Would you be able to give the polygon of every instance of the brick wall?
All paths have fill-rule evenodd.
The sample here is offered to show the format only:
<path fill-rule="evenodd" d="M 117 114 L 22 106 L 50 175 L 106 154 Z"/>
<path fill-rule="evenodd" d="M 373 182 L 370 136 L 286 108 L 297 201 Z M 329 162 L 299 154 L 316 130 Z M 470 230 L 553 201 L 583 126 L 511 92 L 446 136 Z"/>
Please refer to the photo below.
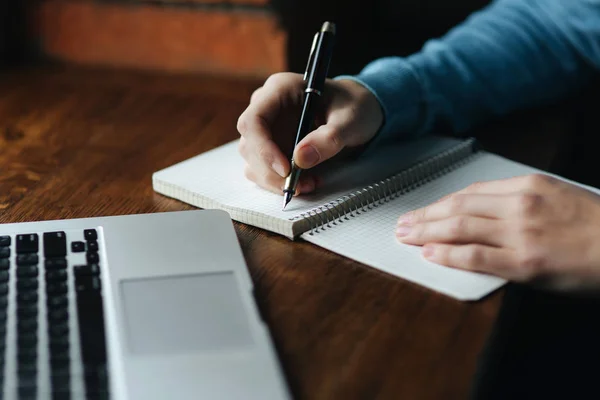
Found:
<path fill-rule="evenodd" d="M 150 1 L 122 0 L 105 1 L 83 0 L 44 0 L 38 3 L 34 12 L 34 24 L 42 52 L 52 58 L 70 62 L 94 65 L 161 70 L 172 72 L 203 72 L 254 77 L 263 77 L 286 68 L 286 34 L 278 25 L 276 17 L 268 6 L 268 0 L 154 0 Z"/>

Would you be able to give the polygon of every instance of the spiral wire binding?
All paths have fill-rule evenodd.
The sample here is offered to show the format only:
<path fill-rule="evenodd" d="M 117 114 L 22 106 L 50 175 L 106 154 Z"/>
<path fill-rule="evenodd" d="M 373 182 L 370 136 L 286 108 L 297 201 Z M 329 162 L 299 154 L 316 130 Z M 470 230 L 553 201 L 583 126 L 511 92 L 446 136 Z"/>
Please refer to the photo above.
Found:
<path fill-rule="evenodd" d="M 394 175 L 343 196 L 335 200 L 302 213 L 290 219 L 292 221 L 303 219 L 308 220 L 310 228 L 309 236 L 341 223 L 397 198 L 439 178 L 451 172 L 472 160 L 477 154 L 474 149 L 475 139 L 469 139 L 462 143 Z"/>

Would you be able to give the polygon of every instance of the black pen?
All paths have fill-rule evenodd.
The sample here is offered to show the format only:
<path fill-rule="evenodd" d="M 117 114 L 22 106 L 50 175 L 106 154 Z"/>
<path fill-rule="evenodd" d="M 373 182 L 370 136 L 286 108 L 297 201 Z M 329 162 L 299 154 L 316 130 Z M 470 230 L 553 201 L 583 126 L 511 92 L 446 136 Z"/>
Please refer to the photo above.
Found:
<path fill-rule="evenodd" d="M 321 30 L 315 35 L 311 49 L 304 78 L 306 84 L 302 111 L 292 154 L 290 155 L 291 165 L 290 173 L 286 179 L 283 190 L 284 197 L 283 204 L 284 209 L 291 200 L 295 192 L 300 175 L 301 169 L 296 166 L 293 157 L 293 151 L 298 144 L 307 134 L 313 130 L 316 109 L 319 105 L 323 92 L 331 58 L 332 58 L 333 48 L 336 30 L 335 24 L 326 21 L 322 26 Z"/>

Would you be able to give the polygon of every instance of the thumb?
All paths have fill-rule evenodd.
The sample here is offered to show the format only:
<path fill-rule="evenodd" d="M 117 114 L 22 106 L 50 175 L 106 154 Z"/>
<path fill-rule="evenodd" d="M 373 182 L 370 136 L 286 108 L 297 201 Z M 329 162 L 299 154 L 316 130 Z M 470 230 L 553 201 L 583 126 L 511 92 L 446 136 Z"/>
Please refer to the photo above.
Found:
<path fill-rule="evenodd" d="M 302 169 L 308 169 L 331 158 L 340 152 L 346 146 L 343 140 L 344 126 L 331 121 L 326 124 L 321 126 L 314 131 L 308 134 L 296 147 L 294 154 L 294 162 Z"/>

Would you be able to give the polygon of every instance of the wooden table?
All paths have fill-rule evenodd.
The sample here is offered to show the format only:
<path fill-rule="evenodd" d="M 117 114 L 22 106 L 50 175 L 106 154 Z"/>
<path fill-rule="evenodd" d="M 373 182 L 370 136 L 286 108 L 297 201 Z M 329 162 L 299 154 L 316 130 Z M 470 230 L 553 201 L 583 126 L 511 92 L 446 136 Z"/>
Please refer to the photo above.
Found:
<path fill-rule="evenodd" d="M 153 192 L 151 182 L 153 172 L 236 138 L 235 124 L 257 82 L 238 82 L 206 77 L 178 77 L 53 67 L 3 73 L 0 79 L 0 223 L 182 210 L 192 207 Z M 462 303 L 407 282 L 384 274 L 307 243 L 297 242 L 237 223 L 236 230 L 257 291 L 259 305 L 269 326 L 292 391 L 297 399 L 458 399 L 466 397 L 477 359 L 499 308 L 501 291 L 477 303 Z"/>

